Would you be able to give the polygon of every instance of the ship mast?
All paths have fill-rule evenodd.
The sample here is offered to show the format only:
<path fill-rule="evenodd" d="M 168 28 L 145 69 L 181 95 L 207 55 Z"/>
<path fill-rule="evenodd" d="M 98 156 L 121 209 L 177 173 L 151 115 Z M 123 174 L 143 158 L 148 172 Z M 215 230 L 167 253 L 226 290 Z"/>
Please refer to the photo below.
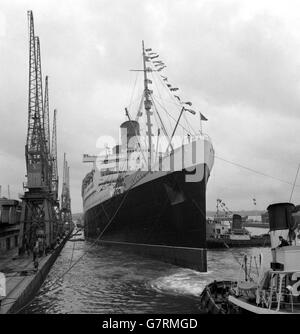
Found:
<path fill-rule="evenodd" d="M 146 57 L 144 45 L 144 41 L 142 41 L 143 57 L 143 63 L 144 71 L 143 69 L 144 75 L 144 96 L 145 98 L 144 103 L 147 119 L 147 124 L 146 122 L 147 127 L 148 145 L 148 171 L 152 170 L 151 169 L 152 157 L 152 130 L 151 115 L 153 114 L 151 111 L 151 107 L 152 103 L 150 97 L 150 92 L 148 88 L 148 82 L 146 62 Z"/>

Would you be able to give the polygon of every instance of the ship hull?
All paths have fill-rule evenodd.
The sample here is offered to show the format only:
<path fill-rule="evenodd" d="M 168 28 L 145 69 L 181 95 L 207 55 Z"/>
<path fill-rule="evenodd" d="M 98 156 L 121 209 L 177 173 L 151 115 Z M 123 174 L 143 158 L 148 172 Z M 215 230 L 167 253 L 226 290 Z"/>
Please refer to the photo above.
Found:
<path fill-rule="evenodd" d="M 100 203 L 86 210 L 84 215 L 85 225 L 85 235 L 89 238 L 96 238 L 99 243 L 112 246 L 119 247 L 181 266 L 203 271 L 207 271 L 206 254 L 206 185 L 209 174 L 209 170 L 205 164 L 196 166 L 204 171 L 202 181 L 194 182 L 186 182 L 186 175 L 189 173 L 184 170 L 166 174 L 151 180 Z"/>

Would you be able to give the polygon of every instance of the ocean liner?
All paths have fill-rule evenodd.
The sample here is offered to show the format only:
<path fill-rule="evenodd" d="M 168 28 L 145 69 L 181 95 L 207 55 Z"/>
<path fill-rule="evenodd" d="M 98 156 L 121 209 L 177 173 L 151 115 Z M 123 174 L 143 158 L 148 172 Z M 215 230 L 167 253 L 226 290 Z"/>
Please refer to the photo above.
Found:
<path fill-rule="evenodd" d="M 191 109 L 192 103 L 183 101 L 177 92 L 178 88 L 172 86 L 162 71 L 166 66 L 151 48 L 145 48 L 143 41 L 142 50 L 142 69 L 133 70 L 137 76 L 142 74 L 142 90 L 135 108 L 125 108 L 126 120 L 120 126 L 120 143 L 115 145 L 104 144 L 105 149 L 98 155 L 83 154 L 83 162 L 92 164 L 92 170 L 83 178 L 82 189 L 85 237 L 94 238 L 102 244 L 116 246 L 148 256 L 156 257 L 163 261 L 202 271 L 207 271 L 206 254 L 206 187 L 214 162 L 214 151 L 211 140 L 202 130 L 202 122 L 207 120 L 203 114 Z M 193 118 L 193 124 L 199 124 L 199 131 L 192 130 L 188 117 Z M 165 96 L 169 99 L 167 108 Z M 159 92 L 154 94 L 154 88 Z"/>

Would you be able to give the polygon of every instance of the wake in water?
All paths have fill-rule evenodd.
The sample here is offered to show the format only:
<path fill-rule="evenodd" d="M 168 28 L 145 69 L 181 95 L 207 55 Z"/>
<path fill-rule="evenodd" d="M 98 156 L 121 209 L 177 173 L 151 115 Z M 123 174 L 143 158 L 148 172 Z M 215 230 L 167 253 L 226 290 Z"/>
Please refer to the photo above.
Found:
<path fill-rule="evenodd" d="M 208 282 L 207 277 L 211 275 L 211 271 L 204 273 L 200 273 L 196 271 L 189 269 L 179 268 L 169 275 L 163 276 L 153 280 L 149 282 L 150 287 L 155 290 L 159 292 L 177 295 L 187 296 L 198 297 L 201 293 Z"/>

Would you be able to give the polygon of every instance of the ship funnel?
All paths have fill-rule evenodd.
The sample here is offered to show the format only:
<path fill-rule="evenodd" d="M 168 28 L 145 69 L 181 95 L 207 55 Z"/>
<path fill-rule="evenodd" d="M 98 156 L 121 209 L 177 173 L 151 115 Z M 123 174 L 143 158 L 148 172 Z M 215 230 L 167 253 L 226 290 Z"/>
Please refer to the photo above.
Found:
<path fill-rule="evenodd" d="M 127 148 L 129 149 L 134 148 L 134 147 L 138 141 L 136 137 L 140 135 L 140 127 L 138 122 L 133 120 L 131 121 L 127 121 L 121 124 L 120 128 L 121 130 L 121 141 L 122 147 L 123 149 Z"/>
<path fill-rule="evenodd" d="M 241 215 L 237 214 L 233 214 L 232 221 L 232 230 L 242 230 L 243 228 L 242 219 Z"/>
<path fill-rule="evenodd" d="M 270 231 L 283 230 L 287 230 L 291 228 L 293 226 L 292 213 L 295 209 L 295 206 L 291 203 L 278 203 L 270 205 L 269 205 L 267 209 L 268 210 L 269 218 Z"/>

